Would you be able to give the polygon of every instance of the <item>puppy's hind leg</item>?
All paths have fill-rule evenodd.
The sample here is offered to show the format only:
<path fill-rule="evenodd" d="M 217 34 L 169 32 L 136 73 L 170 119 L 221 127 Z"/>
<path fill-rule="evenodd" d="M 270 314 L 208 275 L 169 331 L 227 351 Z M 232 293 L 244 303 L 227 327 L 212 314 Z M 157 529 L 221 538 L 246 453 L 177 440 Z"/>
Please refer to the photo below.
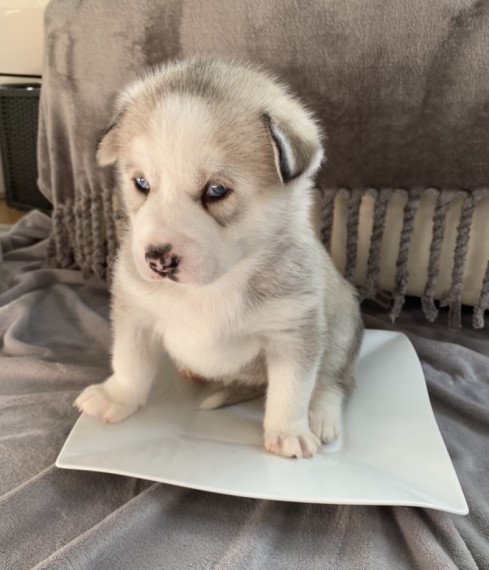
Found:
<path fill-rule="evenodd" d="M 135 412 L 138 407 L 145 403 L 158 366 L 160 353 L 150 332 L 141 328 L 139 323 L 133 322 L 129 319 L 123 319 L 123 323 L 116 321 L 112 363 L 114 372 L 105 382 L 89 386 L 79 395 L 73 404 L 82 412 L 100 419 L 105 423 L 117 423 Z"/>

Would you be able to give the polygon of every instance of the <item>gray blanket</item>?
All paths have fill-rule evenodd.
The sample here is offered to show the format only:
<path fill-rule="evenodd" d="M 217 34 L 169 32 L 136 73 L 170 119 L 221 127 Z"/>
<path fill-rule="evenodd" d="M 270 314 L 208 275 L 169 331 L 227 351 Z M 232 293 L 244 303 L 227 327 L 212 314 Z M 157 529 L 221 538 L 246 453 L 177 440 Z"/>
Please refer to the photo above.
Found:
<path fill-rule="evenodd" d="M 0 329 L 3 339 L 0 350 L 0 569 L 15 570 L 35 568 L 129 570 L 197 568 L 242 569 L 413 569 L 472 569 L 489 567 L 489 437 L 489 332 L 466 329 L 457 334 L 426 323 L 419 311 L 410 307 L 394 327 L 405 332 L 413 342 L 423 365 L 435 414 L 471 509 L 467 518 L 431 510 L 408 508 L 300 505 L 229 497 L 104 474 L 58 470 L 52 465 L 77 416 L 71 402 L 86 384 L 102 380 L 108 372 L 110 336 L 108 319 L 109 296 L 105 284 L 95 279 L 84 281 L 79 271 L 47 268 L 43 261 L 51 221 L 40 213 L 31 213 L 12 230 L 0 230 Z M 387 317 L 365 307 L 365 322 L 370 327 L 394 329 Z"/>

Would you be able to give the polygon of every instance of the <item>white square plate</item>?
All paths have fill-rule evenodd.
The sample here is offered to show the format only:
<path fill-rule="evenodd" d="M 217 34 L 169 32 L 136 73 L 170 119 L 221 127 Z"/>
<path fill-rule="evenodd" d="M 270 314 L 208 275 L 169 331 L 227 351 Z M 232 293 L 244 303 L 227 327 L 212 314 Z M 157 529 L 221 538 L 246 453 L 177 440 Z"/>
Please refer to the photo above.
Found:
<path fill-rule="evenodd" d="M 145 407 L 121 424 L 105 425 L 83 414 L 76 423 L 57 460 L 57 467 L 120 474 L 229 495 L 298 502 L 363 505 L 405 505 L 435 508 L 458 514 L 467 514 L 468 508 L 454 469 L 433 415 L 422 370 L 415 352 L 405 334 L 368 330 L 365 335 L 356 371 L 357 388 L 346 404 L 343 422 L 343 434 L 339 441 L 324 447 L 314 459 L 290 460 L 267 454 L 262 443 L 263 399 L 213 411 L 198 411 L 198 406 L 207 388 L 180 380 L 171 361 L 165 362 L 163 377 Z"/>

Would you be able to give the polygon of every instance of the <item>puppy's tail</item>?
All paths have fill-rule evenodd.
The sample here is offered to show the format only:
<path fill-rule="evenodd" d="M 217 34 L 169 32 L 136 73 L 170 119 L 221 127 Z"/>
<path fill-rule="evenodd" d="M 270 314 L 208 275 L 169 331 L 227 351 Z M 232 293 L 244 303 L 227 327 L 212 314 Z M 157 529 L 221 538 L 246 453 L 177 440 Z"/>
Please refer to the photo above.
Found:
<path fill-rule="evenodd" d="M 204 410 L 209 410 L 216 409 L 236 404 L 258 398 L 264 396 L 266 392 L 266 386 L 261 385 L 235 385 L 237 384 L 227 386 L 218 390 L 209 396 L 200 404 L 199 409 Z"/>

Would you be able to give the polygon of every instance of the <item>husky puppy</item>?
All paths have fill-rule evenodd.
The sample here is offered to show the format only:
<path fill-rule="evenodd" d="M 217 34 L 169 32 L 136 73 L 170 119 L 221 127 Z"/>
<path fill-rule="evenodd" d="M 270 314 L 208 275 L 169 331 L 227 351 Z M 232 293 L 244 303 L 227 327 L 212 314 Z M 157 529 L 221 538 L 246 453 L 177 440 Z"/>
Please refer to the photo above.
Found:
<path fill-rule="evenodd" d="M 86 388 L 74 403 L 80 410 L 105 422 L 119 422 L 145 404 L 163 348 L 187 375 L 204 378 L 224 388 L 205 401 L 202 407 L 213 408 L 254 396 L 266 389 L 264 444 L 267 451 L 287 457 L 313 457 L 323 443 L 338 437 L 343 398 L 353 388 L 353 369 L 363 330 L 355 291 L 341 276 L 315 234 L 310 219 L 313 178 L 323 159 L 320 129 L 309 111 L 269 74 L 246 65 L 196 58 L 163 66 L 128 87 L 119 98 L 115 115 L 99 144 L 96 157 L 100 166 L 115 164 L 128 224 L 115 265 L 113 285 L 113 373 L 104 383 Z"/>

